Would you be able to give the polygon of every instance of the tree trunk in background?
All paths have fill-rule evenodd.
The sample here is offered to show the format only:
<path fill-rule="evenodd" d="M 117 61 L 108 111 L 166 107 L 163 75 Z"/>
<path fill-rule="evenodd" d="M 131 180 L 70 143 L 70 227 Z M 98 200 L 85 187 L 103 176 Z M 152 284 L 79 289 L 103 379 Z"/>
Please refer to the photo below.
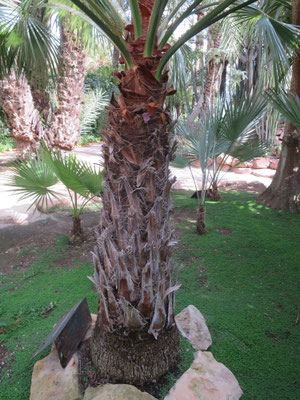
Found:
<path fill-rule="evenodd" d="M 31 88 L 31 92 L 34 104 L 39 113 L 42 120 L 47 121 L 48 121 L 48 118 L 50 110 L 50 98 L 48 93 L 44 87 L 40 87 L 32 85 L 29 81 L 29 83 Z"/>
<path fill-rule="evenodd" d="M 220 63 L 217 63 L 213 56 L 209 61 L 207 66 L 207 70 L 205 78 L 205 82 L 203 94 L 202 110 L 206 113 L 208 112 L 208 108 L 212 106 L 214 89 L 217 81 L 219 66 L 220 68 Z M 217 25 L 213 25 L 209 27 L 209 33 L 208 50 L 213 49 L 213 48 L 218 49 L 220 45 L 221 40 L 220 27 Z"/>
<path fill-rule="evenodd" d="M 295 213 L 300 213 L 300 134 L 291 123 L 287 120 L 285 127 L 279 164 L 275 175 L 270 186 L 258 197 L 258 201 L 272 208 L 279 209 L 286 211 L 289 210 Z M 295 94 L 300 98 L 300 58 L 299 53 L 295 52 L 292 72 L 291 93 Z M 299 26 L 300 24 L 300 0 L 294 0 L 292 5 L 293 9 L 293 19 L 292 23 Z"/>
<path fill-rule="evenodd" d="M 35 107 L 31 92 L 31 90 L 27 80 L 24 76 L 16 77 L 13 72 L 9 79 L 4 79 L 0 81 L 0 104 L 7 116 L 7 123 L 11 135 L 15 140 L 17 152 L 18 150 L 22 158 L 24 158 L 33 151 L 37 149 L 39 142 L 43 136 L 43 128 L 38 110 Z"/>
<path fill-rule="evenodd" d="M 140 386 L 161 376 L 176 364 L 179 351 L 179 336 L 174 321 L 174 294 L 178 286 L 172 282 L 173 269 L 169 266 L 173 244 L 173 229 L 170 223 L 171 208 L 170 191 L 173 182 L 169 173 L 169 162 L 174 158 L 175 148 L 171 131 L 169 115 L 163 104 L 168 93 L 166 73 L 159 83 L 154 76 L 159 60 L 167 49 L 168 45 L 160 52 L 155 44 L 153 57 L 143 58 L 141 48 L 145 43 L 148 23 L 153 1 L 139 3 L 142 13 L 144 35 L 136 41 L 134 40 L 133 27 L 129 25 L 130 32 L 127 39 L 136 67 L 118 73 L 120 93 L 117 100 L 112 96 L 107 128 L 103 133 L 104 146 L 103 150 L 105 173 L 104 183 L 103 206 L 97 231 L 97 243 L 93 255 L 95 269 L 94 282 L 99 293 L 98 316 L 95 331 L 91 343 L 91 356 L 100 376 L 109 378 L 110 382 L 120 382 L 134 384 Z"/>
<path fill-rule="evenodd" d="M 52 146 L 65 150 L 72 150 L 78 141 L 80 134 L 80 115 L 82 110 L 83 94 L 83 86 L 85 75 L 85 54 L 80 44 L 80 40 L 73 36 L 61 26 L 61 44 L 62 48 L 60 57 L 62 61 L 61 73 L 58 79 L 57 96 L 57 107 L 51 121 L 51 126 L 48 131 Z"/>

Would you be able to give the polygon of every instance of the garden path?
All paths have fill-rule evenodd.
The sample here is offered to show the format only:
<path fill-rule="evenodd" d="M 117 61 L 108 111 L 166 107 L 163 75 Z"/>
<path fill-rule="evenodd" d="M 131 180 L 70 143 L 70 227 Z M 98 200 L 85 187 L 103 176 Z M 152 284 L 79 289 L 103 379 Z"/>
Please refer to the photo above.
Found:
<path fill-rule="evenodd" d="M 27 199 L 21 199 L 21 196 L 10 191 L 11 189 L 4 184 L 11 173 L 6 165 L 15 159 L 17 155 L 13 150 L 12 152 L 0 153 L 0 229 L 11 225 L 17 224 L 26 225 L 36 221 L 45 219 L 45 214 L 39 212 L 32 209 L 28 210 L 31 202 Z M 267 187 L 271 184 L 272 177 L 259 177 L 249 173 L 245 174 L 239 174 L 232 172 L 222 173 L 221 186 L 233 185 L 245 185 L 262 184 Z M 78 158 L 94 164 L 99 165 L 101 161 L 101 143 L 96 143 L 76 148 L 74 152 Z M 176 181 L 173 187 L 175 189 L 194 190 L 195 186 L 188 167 L 181 169 L 170 167 L 172 175 L 176 177 Z M 201 188 L 201 170 L 197 168 L 192 168 L 193 174 L 199 189 Z M 67 192 L 62 185 L 56 185 L 55 189 L 67 198 Z"/>

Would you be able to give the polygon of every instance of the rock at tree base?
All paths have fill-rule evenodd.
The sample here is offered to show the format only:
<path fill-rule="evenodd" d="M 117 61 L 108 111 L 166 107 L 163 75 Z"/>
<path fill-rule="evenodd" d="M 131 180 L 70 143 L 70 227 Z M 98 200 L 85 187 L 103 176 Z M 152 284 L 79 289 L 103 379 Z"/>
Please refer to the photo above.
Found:
<path fill-rule="evenodd" d="M 82 397 L 79 386 L 77 370 L 78 368 L 78 363 L 76 354 L 74 355 L 65 369 L 61 367 L 56 349 L 53 349 L 49 355 L 35 364 L 34 367 L 31 384 L 31 391 L 30 400 L 80 400 Z"/>
<path fill-rule="evenodd" d="M 83 400 L 157 400 L 148 393 L 142 392 L 133 386 L 124 384 L 106 384 L 99 387 L 88 387 L 85 393 Z"/>
<path fill-rule="evenodd" d="M 176 314 L 175 321 L 178 329 L 182 336 L 189 340 L 189 341 L 195 350 L 206 350 L 210 347 L 212 343 L 212 339 L 204 318 L 200 311 L 195 307 L 193 305 L 189 305 L 177 315 Z"/>
<path fill-rule="evenodd" d="M 239 400 L 243 393 L 236 379 L 230 370 L 222 364 L 216 361 L 211 352 L 203 352 L 199 351 L 196 354 L 195 360 L 191 366 L 176 383 L 169 393 L 165 400 Z"/>

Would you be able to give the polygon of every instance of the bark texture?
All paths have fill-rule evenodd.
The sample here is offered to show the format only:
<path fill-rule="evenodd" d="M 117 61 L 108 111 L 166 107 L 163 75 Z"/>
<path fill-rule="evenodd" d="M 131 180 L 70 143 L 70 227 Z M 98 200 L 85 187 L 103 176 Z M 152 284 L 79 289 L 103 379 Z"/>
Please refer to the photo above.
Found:
<path fill-rule="evenodd" d="M 62 59 L 61 73 L 58 79 L 57 94 L 57 107 L 51 121 L 51 126 L 49 129 L 49 134 L 52 146 L 65 150 L 72 150 L 78 141 L 80 134 L 80 115 L 82 110 L 83 96 L 83 86 L 85 75 L 85 54 L 79 40 L 76 36 L 65 30 L 61 26 L 61 61 Z"/>
<path fill-rule="evenodd" d="M 25 158 L 30 152 L 35 151 L 38 146 L 39 141 L 43 138 L 43 128 L 38 110 L 35 107 L 30 87 L 26 78 L 22 75 L 18 78 L 13 72 L 10 77 L 0 81 L 0 104 L 7 116 L 8 127 L 11 135 L 15 140 L 17 150 L 20 152 L 21 157 Z"/>
<path fill-rule="evenodd" d="M 73 224 L 70 236 L 70 238 L 69 242 L 72 244 L 80 243 L 82 241 L 83 237 L 83 233 L 81 225 L 81 221 L 80 217 L 73 217 Z"/>
<path fill-rule="evenodd" d="M 300 213 L 300 132 L 287 120 L 282 143 L 282 147 L 279 164 L 274 177 L 270 186 L 258 197 L 258 201 L 272 208 L 279 209 L 286 211 L 288 210 L 294 213 Z M 292 74 L 291 88 L 290 92 L 300 97 L 300 62 L 299 49 L 295 53 Z M 300 0 L 294 0 L 292 4 L 293 8 L 293 24 L 300 26 Z"/>
<path fill-rule="evenodd" d="M 149 1 L 140 5 L 142 12 L 144 35 L 135 41 L 132 25 L 127 26 L 128 33 L 127 42 L 136 66 L 116 74 L 120 80 L 118 100 L 112 96 L 107 128 L 103 133 L 104 145 L 103 149 L 104 165 L 107 172 L 104 180 L 103 207 L 97 232 L 97 244 L 93 255 L 95 270 L 93 280 L 98 290 L 99 296 L 97 326 L 92 342 L 91 354 L 95 365 L 99 372 L 103 374 L 102 359 L 104 359 L 106 373 L 110 378 L 141 385 L 151 380 L 156 379 L 174 365 L 179 351 L 179 343 L 174 322 L 174 294 L 179 285 L 172 281 L 173 270 L 170 266 L 170 259 L 173 242 L 173 229 L 170 223 L 171 208 L 170 191 L 173 181 L 170 177 L 168 165 L 174 157 L 175 147 L 170 130 L 171 123 L 168 111 L 164 107 L 164 101 L 169 92 L 166 73 L 160 82 L 153 77 L 160 58 L 169 46 L 158 52 L 156 45 L 153 57 L 143 58 L 143 53 L 149 18 L 153 2 Z M 121 361 L 120 348 L 130 348 L 130 343 L 140 347 L 139 340 L 144 340 L 148 353 L 135 360 Z M 121 378 L 115 376 L 116 366 L 120 363 L 122 367 Z M 163 340 L 165 359 L 161 360 L 161 340 Z M 131 332 L 137 332 L 134 340 Z M 153 365 L 152 373 L 147 365 Z M 115 341 L 120 345 L 109 345 Z M 107 341 L 107 347 L 103 345 L 103 341 Z"/>
<path fill-rule="evenodd" d="M 205 223 L 206 219 L 206 212 L 204 206 L 200 204 L 197 211 L 197 216 L 196 229 L 196 233 L 200 235 L 203 235 L 208 233 L 208 231 L 206 229 Z"/>

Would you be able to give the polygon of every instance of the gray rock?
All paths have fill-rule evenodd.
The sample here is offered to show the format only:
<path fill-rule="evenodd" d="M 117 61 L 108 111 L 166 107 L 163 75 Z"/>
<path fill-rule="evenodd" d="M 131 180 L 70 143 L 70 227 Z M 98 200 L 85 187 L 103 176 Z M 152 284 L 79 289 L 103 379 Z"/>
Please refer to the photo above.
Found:
<path fill-rule="evenodd" d="M 190 305 L 175 316 L 175 321 L 178 328 L 183 337 L 189 340 L 189 341 L 195 350 L 206 350 L 210 347 L 212 343 L 212 339 L 204 318 L 200 311 L 192 305 Z"/>
<path fill-rule="evenodd" d="M 164 400 L 239 400 L 243 393 L 235 377 L 228 368 L 214 359 L 212 353 L 199 351 L 196 354 L 195 360 L 191 366 L 176 383 Z"/>

